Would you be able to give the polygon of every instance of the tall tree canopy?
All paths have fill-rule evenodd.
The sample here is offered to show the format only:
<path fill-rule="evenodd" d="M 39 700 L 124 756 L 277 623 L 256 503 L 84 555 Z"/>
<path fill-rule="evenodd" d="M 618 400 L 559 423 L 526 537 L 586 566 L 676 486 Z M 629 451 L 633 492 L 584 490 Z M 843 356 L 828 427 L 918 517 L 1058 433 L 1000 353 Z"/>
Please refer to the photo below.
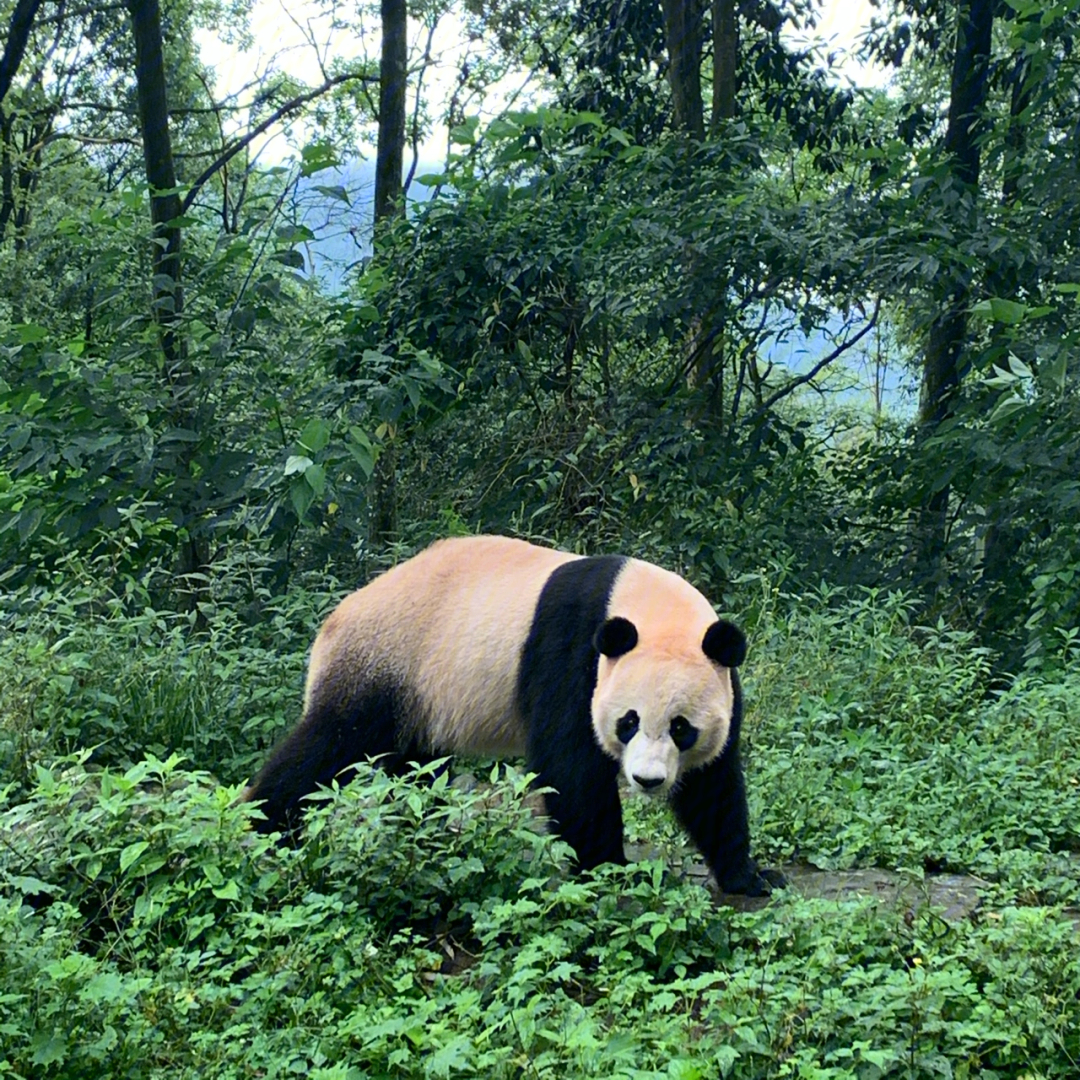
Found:
<path fill-rule="evenodd" d="M 803 576 L 917 588 L 923 604 L 966 620 L 1013 664 L 1049 655 L 1077 616 L 1076 461 L 1076 152 L 1074 48 L 1080 5 L 946 0 L 881 4 L 863 44 L 865 58 L 896 72 L 888 89 L 855 89 L 812 35 L 820 10 L 809 0 L 572 0 L 365 5 L 333 24 L 329 47 L 313 51 L 309 81 L 274 72 L 246 100 L 246 120 L 198 61 L 194 30 L 222 20 L 242 34 L 242 12 L 211 5 L 131 3 L 102 10 L 8 0 L 0 82 L 0 330 L 2 334 L 0 561 L 27 583 L 68 557 L 109 558 L 120 576 L 155 564 L 205 600 L 219 564 L 242 540 L 277 574 L 358 552 L 364 559 L 452 524 L 545 534 L 587 547 L 660 545 L 726 590 L 763 562 Z M 311 276 L 312 198 L 356 236 L 375 237 L 329 285 Z M 424 134 L 445 123 L 451 139 L 445 166 L 406 191 Z M 374 159 L 375 205 L 327 172 L 363 146 Z M 292 163 L 260 168 L 253 141 L 279 124 L 294 132 Z M 452 25 L 464 33 L 451 80 L 431 78 L 440 41 Z"/>

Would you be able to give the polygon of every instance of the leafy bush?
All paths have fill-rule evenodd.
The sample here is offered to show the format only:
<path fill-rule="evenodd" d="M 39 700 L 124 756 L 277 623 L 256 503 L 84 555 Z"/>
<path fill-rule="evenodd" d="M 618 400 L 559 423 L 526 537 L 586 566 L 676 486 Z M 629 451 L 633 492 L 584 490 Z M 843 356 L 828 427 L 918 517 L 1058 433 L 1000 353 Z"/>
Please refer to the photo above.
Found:
<path fill-rule="evenodd" d="M 977 921 L 948 926 L 932 912 L 892 912 L 869 899 L 837 904 L 782 894 L 764 912 L 740 914 L 713 904 L 704 889 L 677 880 L 655 861 L 568 879 L 563 845 L 536 831 L 520 775 L 494 776 L 491 787 L 467 793 L 433 777 L 392 779 L 374 770 L 319 801 L 310 815 L 307 841 L 292 849 L 246 829 L 254 807 L 234 804 L 235 792 L 169 761 L 145 760 L 123 773 L 89 772 L 79 759 L 38 770 L 30 796 L 0 814 L 0 994 L 0 1074 L 22 1077 L 220 1077 L 306 1075 L 322 1078 L 492 1076 L 734 1077 L 1073 1076 L 1080 1047 L 1080 962 L 1071 925 L 1041 909 L 989 912 Z"/>
<path fill-rule="evenodd" d="M 1076 856 L 1080 849 L 1080 761 L 1075 752 L 1080 683 L 1071 675 L 1055 682 L 1034 672 L 1013 680 L 994 669 L 989 652 L 975 645 L 972 634 L 912 623 L 912 604 L 900 594 L 861 590 L 849 594 L 823 589 L 816 595 L 773 599 L 761 605 L 745 679 L 750 714 L 746 731 L 753 774 L 750 784 L 760 841 L 782 857 L 797 856 L 829 869 L 869 865 L 970 871 L 996 882 L 1004 895 L 1076 903 L 1080 898 Z"/>
<path fill-rule="evenodd" d="M 667 810 L 645 799 L 626 802 L 627 837 L 662 858 L 571 878 L 566 847 L 538 829 L 526 798 L 527 778 L 500 767 L 476 790 L 463 790 L 433 766 L 402 779 L 365 767 L 350 786 L 316 796 L 298 846 L 279 845 L 247 828 L 255 807 L 234 804 L 237 789 L 181 767 L 173 747 L 239 782 L 298 711 L 303 658 L 326 593 L 261 594 L 242 620 L 224 596 L 200 632 L 188 620 L 88 593 L 9 598 L 0 648 L 3 765 L 19 764 L 0 822 L 0 1074 L 22 1077 L 242 1077 L 302 1073 L 317 1077 L 682 1077 L 1075 1076 L 1080 1047 L 1080 955 L 1073 925 L 1055 906 L 1080 902 L 1080 766 L 1073 751 L 1080 690 L 1073 676 L 1006 678 L 970 634 L 919 624 L 905 596 L 862 589 L 788 596 L 763 575 L 737 583 L 753 647 L 743 676 L 748 708 L 744 734 L 756 848 L 770 862 L 803 859 L 824 867 L 883 866 L 920 874 L 941 867 L 980 874 L 984 905 L 973 919 L 950 925 L 929 909 L 894 910 L 869 898 L 835 904 L 783 892 L 762 912 L 735 913 L 678 873 L 695 856 Z M 81 752 L 51 764 L 63 747 Z"/>
<path fill-rule="evenodd" d="M 260 585 L 242 606 L 235 596 L 209 597 L 203 605 L 206 628 L 196 632 L 193 616 L 152 609 L 142 592 L 120 597 L 101 590 L 92 581 L 83 587 L 14 593 L 0 609 L 0 772 L 23 785 L 33 776 L 34 765 L 82 749 L 92 750 L 95 764 L 126 767 L 149 753 L 162 757 L 177 752 L 226 780 L 248 777 L 271 740 L 299 715 L 304 659 L 315 627 L 330 604 L 326 592 L 299 590 L 276 597 Z"/>

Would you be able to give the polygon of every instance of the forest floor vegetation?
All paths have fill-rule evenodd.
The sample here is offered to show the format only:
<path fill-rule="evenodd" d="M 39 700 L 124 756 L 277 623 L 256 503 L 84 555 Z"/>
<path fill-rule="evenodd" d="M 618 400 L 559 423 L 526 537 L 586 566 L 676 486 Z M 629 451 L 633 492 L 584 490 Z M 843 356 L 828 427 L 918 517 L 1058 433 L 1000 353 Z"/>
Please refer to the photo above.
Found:
<path fill-rule="evenodd" d="M 298 713 L 305 649 L 327 597 L 300 593 L 266 607 L 252 625 L 221 613 L 200 636 L 166 615 L 84 617 L 55 599 L 9 621 L 0 645 L 0 755 L 7 783 L 0 823 L 0 1076 L 25 1077 L 459 1077 L 955 1077 L 1074 1078 L 1080 1071 L 1080 757 L 1076 753 L 1080 679 L 1071 671 L 1006 676 L 966 633 L 914 624 L 902 595 L 824 590 L 797 598 L 767 593 L 752 617 L 744 740 L 756 854 L 764 864 L 803 868 L 765 905 L 743 911 L 700 886 L 696 856 L 664 809 L 640 799 L 626 802 L 628 840 L 643 860 L 574 878 L 564 844 L 537 828 L 526 776 L 506 766 L 477 770 L 484 784 L 453 784 L 445 774 L 398 779 L 368 768 L 348 787 L 315 798 L 301 844 L 284 846 L 249 829 L 254 808 L 235 799 L 268 744 Z M 888 888 L 813 889 L 825 873 L 836 883 L 888 881 Z M 963 883 L 958 910 L 934 886 L 942 878 Z"/>

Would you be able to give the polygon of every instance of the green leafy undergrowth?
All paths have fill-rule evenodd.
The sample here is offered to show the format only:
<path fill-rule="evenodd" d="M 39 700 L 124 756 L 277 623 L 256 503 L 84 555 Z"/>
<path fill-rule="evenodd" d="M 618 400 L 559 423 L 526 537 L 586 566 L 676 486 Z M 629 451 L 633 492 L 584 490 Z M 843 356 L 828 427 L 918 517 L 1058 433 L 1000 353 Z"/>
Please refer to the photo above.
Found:
<path fill-rule="evenodd" d="M 196 629 L 190 616 L 134 605 L 128 600 L 71 589 L 60 593 L 21 594 L 0 607 L 0 775 L 24 786 L 32 779 L 35 766 L 76 751 L 91 750 L 94 764 L 124 768 L 150 753 L 160 758 L 178 752 L 224 780 L 249 777 L 285 724 L 299 715 L 305 655 L 321 615 L 330 603 L 325 594 L 297 590 L 285 596 L 270 598 L 242 617 L 223 604 L 210 612 L 203 629 Z"/>
<path fill-rule="evenodd" d="M 654 861 L 573 878 L 564 844 L 537 830 L 520 774 L 497 770 L 483 790 L 460 791 L 433 768 L 418 777 L 392 778 L 366 767 L 349 787 L 314 801 L 303 841 L 293 847 L 249 830 L 256 809 L 174 759 L 147 759 L 122 772 L 91 771 L 80 758 L 37 769 L 33 787 L 0 814 L 0 1075 L 37 1078 L 200 1077 L 575 1077 L 1073 1077 L 1080 1059 L 1080 954 L 1070 922 L 1036 907 L 989 913 L 979 921 L 949 926 L 930 911 L 899 913 L 868 900 L 834 904 L 781 894 L 761 913 L 735 913 Z"/>
<path fill-rule="evenodd" d="M 745 728 L 757 845 L 781 860 L 804 859 L 825 869 L 864 866 L 969 872 L 987 879 L 999 901 L 1079 903 L 1080 892 L 1080 679 L 1074 673 L 1030 673 L 1014 680 L 993 668 L 990 656 L 966 635 L 938 626 L 914 626 L 904 597 L 867 591 L 846 595 L 827 592 L 802 599 L 784 614 L 768 613 L 755 629 L 744 681 L 750 713 Z"/>

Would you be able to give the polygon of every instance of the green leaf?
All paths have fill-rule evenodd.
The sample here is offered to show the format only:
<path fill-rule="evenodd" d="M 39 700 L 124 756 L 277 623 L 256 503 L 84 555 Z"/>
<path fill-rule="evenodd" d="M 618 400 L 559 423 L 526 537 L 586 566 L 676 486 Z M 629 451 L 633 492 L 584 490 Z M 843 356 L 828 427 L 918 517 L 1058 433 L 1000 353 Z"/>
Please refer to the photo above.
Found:
<path fill-rule="evenodd" d="M 24 543 L 36 532 L 44 517 L 44 510 L 40 507 L 32 507 L 21 512 L 16 518 L 18 535 L 20 542 Z"/>
<path fill-rule="evenodd" d="M 292 249 L 281 249 L 273 254 L 272 258 L 283 265 L 295 269 L 303 270 L 307 266 L 302 252 Z"/>
<path fill-rule="evenodd" d="M 290 455 L 286 462 L 284 469 L 284 476 L 289 476 L 298 473 L 302 473 L 314 463 L 310 457 L 302 455 Z"/>
<path fill-rule="evenodd" d="M 506 118 L 501 117 L 493 120 L 488 126 L 486 134 L 490 139 L 497 139 L 517 136 L 522 131 L 521 126 Z"/>
<path fill-rule="evenodd" d="M 1001 423 L 1027 406 L 1024 400 L 1014 394 L 1006 394 L 1001 397 L 988 418 L 991 424 Z"/>
<path fill-rule="evenodd" d="M 373 474 L 377 452 L 369 437 L 360 428 L 352 427 L 349 432 L 351 441 L 347 445 L 347 449 L 351 457 L 360 467 L 366 478 L 370 478 Z"/>
<path fill-rule="evenodd" d="M 1059 348 L 1052 357 L 1044 360 L 1039 364 L 1037 375 L 1040 383 L 1050 389 L 1059 393 L 1063 392 L 1065 388 L 1068 370 L 1069 353 L 1065 348 Z"/>
<path fill-rule="evenodd" d="M 236 330 L 242 333 L 250 333 L 255 327 L 257 320 L 257 314 L 255 309 L 250 307 L 240 307 L 232 312 L 230 318 L 230 325 Z"/>
<path fill-rule="evenodd" d="M 310 487 L 315 495 L 321 497 L 325 491 L 326 479 L 325 469 L 317 463 L 313 463 L 304 471 L 304 478 L 306 482 Z"/>
<path fill-rule="evenodd" d="M 213 887 L 212 892 L 215 897 L 222 900 L 228 900 L 232 901 L 240 899 L 240 894 L 236 880 L 231 880 L 219 887 Z"/>
<path fill-rule="evenodd" d="M 460 124 L 450 129 L 450 141 L 455 144 L 473 146 L 476 142 L 476 135 L 479 124 L 479 118 L 474 116 L 466 119 Z"/>
<path fill-rule="evenodd" d="M 1018 302 L 1001 298 L 990 298 L 973 305 L 972 312 L 1007 325 L 1016 325 L 1023 321 L 1028 311 L 1027 306 Z"/>
<path fill-rule="evenodd" d="M 1008 358 L 1009 367 L 1013 374 L 1019 378 L 1029 380 L 1033 378 L 1033 374 L 1032 370 L 1027 364 L 1014 354 L 1010 354 Z"/>
<path fill-rule="evenodd" d="M 163 223 L 164 227 L 182 229 L 195 227 L 201 225 L 201 220 L 195 216 L 187 215 L 180 215 Z"/>
<path fill-rule="evenodd" d="M 317 454 L 327 446 L 330 440 L 332 429 L 330 423 L 320 417 L 316 417 L 309 420 L 298 440 L 300 447 L 311 454 Z"/>
<path fill-rule="evenodd" d="M 94 975 L 80 991 L 79 998 L 85 1003 L 90 1004 L 114 1002 L 123 998 L 123 980 L 116 972 L 104 971 Z"/>
<path fill-rule="evenodd" d="M 290 486 L 290 498 L 298 518 L 303 519 L 314 500 L 315 493 L 304 477 L 296 477 Z"/>
<path fill-rule="evenodd" d="M 139 858 L 149 847 L 149 841 L 136 841 L 122 849 L 120 854 L 119 863 L 121 872 L 126 872 Z"/>
<path fill-rule="evenodd" d="M 301 151 L 301 176 L 307 177 L 327 168 L 338 166 L 340 161 L 335 149 L 331 143 L 325 140 L 317 140 L 303 147 Z"/>
<path fill-rule="evenodd" d="M 314 190 L 328 197 L 342 202 L 347 206 L 351 206 L 351 201 L 347 191 L 344 186 L 338 185 L 314 185 Z"/>
<path fill-rule="evenodd" d="M 66 1051 L 66 1040 L 62 1035 L 55 1033 L 41 1033 L 34 1036 L 31 1042 L 31 1062 L 36 1065 L 49 1065 L 57 1063 L 64 1058 Z"/>
<path fill-rule="evenodd" d="M 40 325 L 29 323 L 17 323 L 13 328 L 16 332 L 20 344 L 24 345 L 39 342 L 45 340 L 48 336 L 48 330 Z"/>

